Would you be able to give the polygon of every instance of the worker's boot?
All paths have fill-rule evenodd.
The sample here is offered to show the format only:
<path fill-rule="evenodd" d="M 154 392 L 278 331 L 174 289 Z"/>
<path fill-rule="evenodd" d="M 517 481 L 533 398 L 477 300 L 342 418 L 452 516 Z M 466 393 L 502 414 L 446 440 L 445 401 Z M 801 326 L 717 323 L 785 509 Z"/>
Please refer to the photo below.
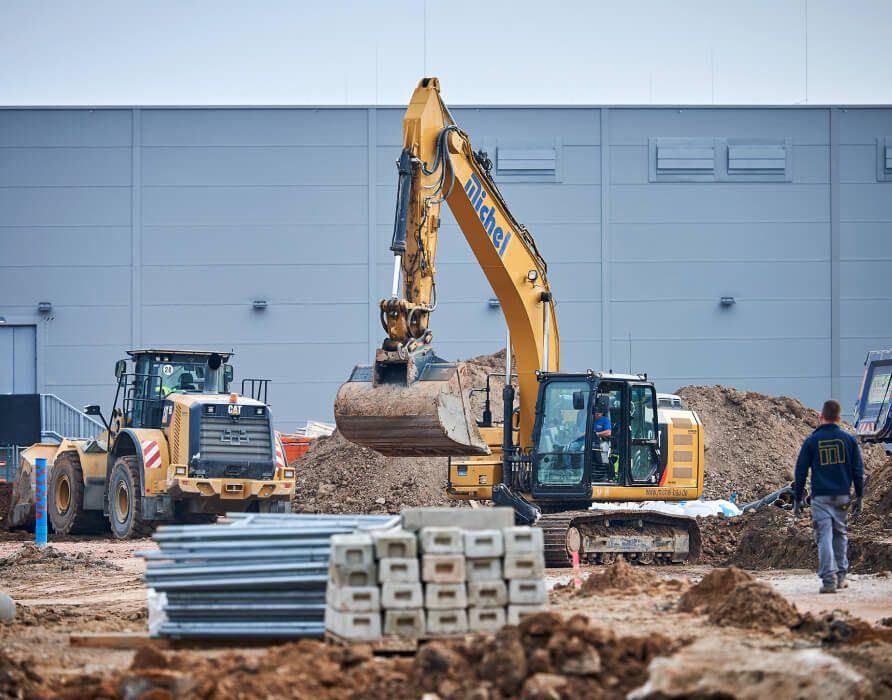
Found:
<path fill-rule="evenodd" d="M 845 573 L 837 574 L 836 582 L 836 586 L 837 590 L 842 589 L 848 588 L 849 586 L 848 582 L 847 582 Z"/>
<path fill-rule="evenodd" d="M 820 594 L 834 594 L 838 591 L 834 581 L 824 581 L 819 591 Z"/>

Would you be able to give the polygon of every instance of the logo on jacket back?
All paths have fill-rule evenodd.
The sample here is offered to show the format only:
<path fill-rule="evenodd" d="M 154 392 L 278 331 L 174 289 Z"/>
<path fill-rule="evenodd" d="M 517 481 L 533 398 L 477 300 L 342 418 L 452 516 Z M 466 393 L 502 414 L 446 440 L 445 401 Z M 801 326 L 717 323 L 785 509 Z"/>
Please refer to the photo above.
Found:
<path fill-rule="evenodd" d="M 819 460 L 821 466 L 828 466 L 845 464 L 846 460 L 846 451 L 844 442 L 840 439 L 831 439 L 829 440 L 821 440 L 818 442 Z"/>
<path fill-rule="evenodd" d="M 476 175 L 472 174 L 466 184 L 464 189 L 489 237 L 500 257 L 504 254 L 512 233 L 497 225 L 495 215 L 495 207 L 490 198 L 490 203 L 486 202 L 488 195 Z"/>

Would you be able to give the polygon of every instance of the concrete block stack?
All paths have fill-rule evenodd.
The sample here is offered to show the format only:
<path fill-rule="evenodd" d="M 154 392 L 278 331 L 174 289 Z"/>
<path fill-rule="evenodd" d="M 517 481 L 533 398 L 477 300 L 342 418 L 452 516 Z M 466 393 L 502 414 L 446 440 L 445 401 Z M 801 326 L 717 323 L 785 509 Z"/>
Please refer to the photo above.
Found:
<path fill-rule="evenodd" d="M 486 509 L 482 511 L 460 511 L 449 509 L 413 509 L 404 513 L 403 528 L 362 532 L 332 537 L 330 575 L 327 593 L 326 629 L 344 638 L 370 640 L 384 637 L 419 638 L 498 630 L 506 624 L 516 624 L 523 616 L 543 609 L 548 599 L 545 585 L 542 530 L 514 526 L 511 509 Z"/>

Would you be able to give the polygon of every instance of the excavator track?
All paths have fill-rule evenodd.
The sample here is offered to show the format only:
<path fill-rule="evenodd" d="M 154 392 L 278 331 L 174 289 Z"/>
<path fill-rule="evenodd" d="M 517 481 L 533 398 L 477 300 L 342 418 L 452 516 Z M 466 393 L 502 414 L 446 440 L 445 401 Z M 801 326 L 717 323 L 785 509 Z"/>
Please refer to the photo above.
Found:
<path fill-rule="evenodd" d="M 585 510 L 564 512 L 542 515 L 536 523 L 544 532 L 545 563 L 547 567 L 562 568 L 571 566 L 571 551 L 579 551 L 581 562 L 609 564 L 619 556 L 641 564 L 670 563 L 689 563 L 697 560 L 701 547 L 701 535 L 696 519 L 651 511 L 632 510 L 600 511 Z"/>

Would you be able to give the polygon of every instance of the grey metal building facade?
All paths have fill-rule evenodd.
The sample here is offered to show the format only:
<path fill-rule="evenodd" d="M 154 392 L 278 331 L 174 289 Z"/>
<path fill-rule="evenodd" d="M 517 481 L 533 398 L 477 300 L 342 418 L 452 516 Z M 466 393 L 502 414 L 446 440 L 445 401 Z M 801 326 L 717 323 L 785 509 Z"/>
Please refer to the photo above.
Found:
<path fill-rule="evenodd" d="M 391 230 L 403 108 L 238 108 L 0 109 L 0 392 L 51 392 L 76 405 L 99 402 L 108 408 L 113 394 L 113 364 L 129 348 L 162 346 L 235 349 L 236 377 L 269 376 L 277 427 L 287 431 L 305 419 L 330 419 L 334 392 L 355 363 L 368 361 L 382 337 L 376 302 L 389 292 Z M 831 394 L 852 406 L 866 350 L 892 346 L 892 108 L 566 107 L 482 107 L 453 109 L 457 122 L 495 160 L 497 181 L 518 219 L 533 232 L 547 261 L 558 306 L 564 370 L 595 368 L 647 371 L 663 392 L 689 383 L 720 384 L 797 397 L 814 407 Z M 455 223 L 445 215 L 438 256 L 440 306 L 432 321 L 436 347 L 445 358 L 464 358 L 503 347 L 506 325 Z"/>

